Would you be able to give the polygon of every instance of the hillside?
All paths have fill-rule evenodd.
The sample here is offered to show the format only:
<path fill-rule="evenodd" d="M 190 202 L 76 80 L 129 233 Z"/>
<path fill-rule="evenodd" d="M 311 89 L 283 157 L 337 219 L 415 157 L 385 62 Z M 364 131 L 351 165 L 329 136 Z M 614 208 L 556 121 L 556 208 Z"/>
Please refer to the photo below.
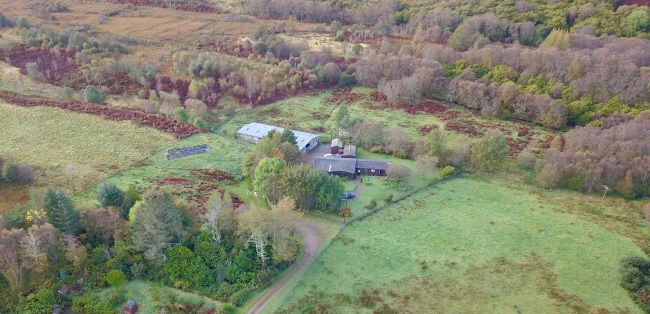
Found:
<path fill-rule="evenodd" d="M 650 5 L 642 0 L 442 0 L 242 0 L 0 0 L 0 313 L 50 313 L 61 307 L 65 312 L 115 314 L 132 298 L 144 313 L 266 313 L 270 312 L 379 313 L 477 312 L 486 313 L 650 313 Z"/>

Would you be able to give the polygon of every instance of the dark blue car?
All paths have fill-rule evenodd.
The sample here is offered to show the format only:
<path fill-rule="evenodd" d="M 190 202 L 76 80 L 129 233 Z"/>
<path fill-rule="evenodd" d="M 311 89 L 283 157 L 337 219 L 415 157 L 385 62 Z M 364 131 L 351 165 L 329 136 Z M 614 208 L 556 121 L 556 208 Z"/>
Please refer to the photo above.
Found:
<path fill-rule="evenodd" d="M 351 192 L 344 192 L 342 196 L 343 201 L 344 200 L 348 200 L 353 199 L 357 196 L 353 193 Z"/>

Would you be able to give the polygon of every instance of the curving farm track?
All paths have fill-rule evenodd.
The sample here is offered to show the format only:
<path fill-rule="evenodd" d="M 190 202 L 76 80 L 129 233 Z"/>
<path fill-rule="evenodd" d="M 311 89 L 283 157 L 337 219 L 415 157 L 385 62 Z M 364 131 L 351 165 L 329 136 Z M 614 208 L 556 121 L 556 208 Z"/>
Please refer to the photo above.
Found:
<path fill-rule="evenodd" d="M 313 260 L 327 233 L 323 224 L 317 220 L 308 220 L 301 228 L 302 231 L 305 237 L 304 252 L 299 261 L 294 265 L 292 269 L 285 274 L 283 278 L 282 278 L 267 290 L 262 296 L 247 312 L 247 314 L 257 314 L 262 312 L 270 302 L 282 292 L 289 284 L 295 280 L 306 270 Z"/>

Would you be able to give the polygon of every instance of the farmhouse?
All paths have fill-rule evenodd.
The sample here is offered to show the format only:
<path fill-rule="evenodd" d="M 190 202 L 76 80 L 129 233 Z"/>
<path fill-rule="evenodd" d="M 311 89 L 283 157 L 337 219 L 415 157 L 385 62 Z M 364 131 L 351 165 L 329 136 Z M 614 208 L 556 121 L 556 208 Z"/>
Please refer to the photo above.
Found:
<path fill-rule="evenodd" d="M 320 157 L 315 159 L 313 165 L 314 169 L 324 171 L 332 175 L 353 179 L 358 175 L 386 176 L 387 172 L 390 167 L 390 162 L 386 160 L 372 160 L 349 158 L 327 157 Z"/>
<path fill-rule="evenodd" d="M 313 165 L 315 170 L 321 170 L 333 175 L 341 177 L 349 178 L 351 179 L 355 177 L 356 169 L 356 160 L 352 159 L 347 159 L 331 157 L 332 158 L 316 158 Z"/>
<path fill-rule="evenodd" d="M 336 155 L 334 154 L 339 154 L 339 153 L 344 146 L 342 140 L 338 138 L 334 139 L 333 138 L 331 145 L 331 154 Z"/>
<path fill-rule="evenodd" d="M 256 143 L 266 136 L 270 131 L 275 130 L 279 132 L 283 132 L 285 128 L 258 123 L 251 123 L 245 125 L 237 131 L 237 137 L 241 140 Z M 319 135 L 298 131 L 292 130 L 297 140 L 297 146 L 301 152 L 307 152 L 319 145 L 320 141 Z"/>

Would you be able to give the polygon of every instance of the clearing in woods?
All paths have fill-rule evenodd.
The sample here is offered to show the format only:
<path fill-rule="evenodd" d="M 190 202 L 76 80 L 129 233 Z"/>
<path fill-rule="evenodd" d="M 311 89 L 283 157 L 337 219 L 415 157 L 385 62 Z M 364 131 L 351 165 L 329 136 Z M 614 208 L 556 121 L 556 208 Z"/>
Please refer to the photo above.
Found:
<path fill-rule="evenodd" d="M 67 111 L 62 109 L 46 107 L 25 108 L 0 102 L 0 125 L 2 125 L 2 136 L 0 136 L 0 155 L 10 161 L 19 161 L 33 166 L 36 171 L 36 184 L 43 186 L 51 185 L 72 192 L 72 185 L 77 193 L 123 169 L 129 168 L 151 155 L 160 147 L 174 142 L 174 136 L 146 127 L 142 127 L 127 121 L 110 121 L 99 117 Z"/>
<path fill-rule="evenodd" d="M 618 263 L 623 256 L 642 253 L 632 240 L 647 237 L 640 227 L 644 222 L 615 200 L 599 209 L 600 198 L 559 191 L 550 192 L 514 182 L 471 176 L 466 176 L 441 183 L 360 222 L 355 222 L 342 231 L 313 263 L 311 267 L 284 301 L 280 313 L 320 311 L 343 313 L 370 311 L 423 313 L 496 312 L 560 313 L 575 310 L 582 312 L 617 311 L 640 312 L 638 308 L 619 285 Z M 628 219 L 619 219 L 627 210 Z"/>

